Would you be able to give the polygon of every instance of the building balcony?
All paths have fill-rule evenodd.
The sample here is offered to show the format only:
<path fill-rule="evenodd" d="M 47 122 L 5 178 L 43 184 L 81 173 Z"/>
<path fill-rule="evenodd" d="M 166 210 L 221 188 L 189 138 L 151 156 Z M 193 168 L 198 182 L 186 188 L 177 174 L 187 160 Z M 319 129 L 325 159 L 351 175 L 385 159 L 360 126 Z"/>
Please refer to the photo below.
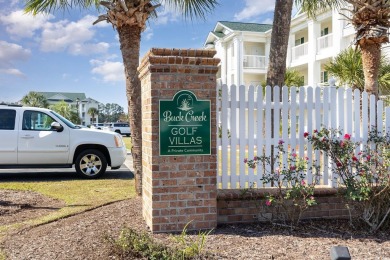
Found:
<path fill-rule="evenodd" d="M 333 46 L 333 34 L 330 34 L 317 38 L 317 53 L 322 53 L 320 52 L 328 48 L 332 48 Z"/>
<path fill-rule="evenodd" d="M 292 60 L 293 62 L 300 59 L 305 58 L 308 54 L 308 42 L 301 44 L 292 48 Z"/>
<path fill-rule="evenodd" d="M 267 68 L 268 63 L 268 59 L 266 56 L 254 55 L 244 55 L 243 58 L 243 68 L 246 69 L 261 69 L 263 70 Z"/>

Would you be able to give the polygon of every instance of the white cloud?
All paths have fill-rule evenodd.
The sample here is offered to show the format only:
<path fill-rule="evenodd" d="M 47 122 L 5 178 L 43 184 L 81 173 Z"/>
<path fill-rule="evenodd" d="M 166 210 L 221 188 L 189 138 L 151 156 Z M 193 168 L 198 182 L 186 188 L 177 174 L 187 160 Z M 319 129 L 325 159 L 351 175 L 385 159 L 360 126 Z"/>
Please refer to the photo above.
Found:
<path fill-rule="evenodd" d="M 12 37 L 17 38 L 32 38 L 37 30 L 41 29 L 48 21 L 54 18 L 54 15 L 44 14 L 37 14 L 35 17 L 31 14 L 26 14 L 23 10 L 19 10 L 13 12 L 8 15 L 4 15 L 0 16 L 0 22 L 4 24 L 6 28 L 6 30 Z"/>
<path fill-rule="evenodd" d="M 31 55 L 31 51 L 27 49 L 24 49 L 22 46 L 15 44 L 3 41 L 0 41 L 0 73 L 12 75 L 20 77 L 25 77 L 25 75 L 18 69 L 14 68 L 14 62 L 27 60 Z"/>
<path fill-rule="evenodd" d="M 106 53 L 109 47 L 109 44 L 104 42 L 94 43 L 89 42 L 95 38 L 95 30 L 91 29 L 93 28 L 92 22 L 96 19 L 92 16 L 88 15 L 78 21 L 74 22 L 70 22 L 66 20 L 63 20 L 56 23 L 47 23 L 43 28 L 41 39 L 41 50 L 45 52 L 59 52 L 67 50 L 71 55 L 87 55 L 95 53 Z"/>
<path fill-rule="evenodd" d="M 17 44 L 11 43 L 4 41 L 0 41 L 0 64 L 4 63 L 8 63 L 13 60 L 26 60 L 30 57 L 31 53 L 31 51 L 27 49 L 25 49 L 21 46 Z"/>
<path fill-rule="evenodd" d="M 169 23 L 170 22 L 174 22 L 178 21 L 181 14 L 172 7 L 169 6 L 165 3 L 163 3 L 163 4 L 161 7 L 157 8 L 157 18 L 155 19 L 152 18 L 153 23 L 157 25 L 164 25 Z"/>
<path fill-rule="evenodd" d="M 0 22 L 6 26 L 6 30 L 12 37 L 17 39 L 24 38 L 36 38 L 40 44 L 40 49 L 45 52 L 54 52 L 67 51 L 73 55 L 87 55 L 97 53 L 106 53 L 110 45 L 107 43 L 103 42 L 93 43 L 96 31 L 94 28 L 110 26 L 106 23 L 99 23 L 94 26 L 93 23 L 97 18 L 96 16 L 88 15 L 77 21 L 60 20 L 56 22 L 52 22 L 55 16 L 40 14 L 33 16 L 30 14 L 25 14 L 23 10 L 17 10 L 5 16 L 0 16 Z"/>
<path fill-rule="evenodd" d="M 8 74 L 11 75 L 16 76 L 21 78 L 25 78 L 27 76 L 19 70 L 14 68 L 9 68 L 11 69 L 0 69 L 0 73 Z"/>
<path fill-rule="evenodd" d="M 91 62 L 90 63 L 93 67 L 91 73 L 96 74 L 101 76 L 104 82 L 115 82 L 124 81 L 125 77 L 124 76 L 124 70 L 123 63 L 119 62 L 107 61 L 108 60 L 103 61 L 94 59 L 89 61 Z"/>
<path fill-rule="evenodd" d="M 144 32 L 143 31 L 143 36 L 146 40 L 150 40 L 153 36 L 154 35 L 153 30 L 149 27 L 148 26 Z"/>
<path fill-rule="evenodd" d="M 243 0 L 245 1 L 245 5 L 244 9 L 234 15 L 235 20 L 240 21 L 246 20 L 252 18 L 256 18 L 260 15 L 269 12 L 273 11 L 275 6 L 275 0 L 261 0 L 263 1 L 255 0 Z"/>

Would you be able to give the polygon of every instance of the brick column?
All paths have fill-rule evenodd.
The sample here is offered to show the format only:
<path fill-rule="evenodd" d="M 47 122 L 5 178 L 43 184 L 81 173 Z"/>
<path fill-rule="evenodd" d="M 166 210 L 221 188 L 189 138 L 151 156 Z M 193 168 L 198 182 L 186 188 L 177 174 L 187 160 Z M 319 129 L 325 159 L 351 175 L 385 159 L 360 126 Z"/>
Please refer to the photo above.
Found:
<path fill-rule="evenodd" d="M 217 165 L 216 150 L 216 76 L 219 60 L 214 58 L 215 50 L 165 49 L 155 48 L 149 51 L 142 60 L 139 71 L 142 87 L 142 142 L 143 186 L 142 192 L 143 202 L 143 217 L 152 232 L 159 232 L 182 231 L 183 227 L 191 221 L 188 227 L 189 230 L 207 229 L 215 228 L 217 224 L 217 204 L 216 169 Z M 211 100 L 211 155 L 190 155 L 160 156 L 159 145 L 159 101 L 170 99 L 180 90 L 188 90 L 194 93 L 198 99 Z"/>

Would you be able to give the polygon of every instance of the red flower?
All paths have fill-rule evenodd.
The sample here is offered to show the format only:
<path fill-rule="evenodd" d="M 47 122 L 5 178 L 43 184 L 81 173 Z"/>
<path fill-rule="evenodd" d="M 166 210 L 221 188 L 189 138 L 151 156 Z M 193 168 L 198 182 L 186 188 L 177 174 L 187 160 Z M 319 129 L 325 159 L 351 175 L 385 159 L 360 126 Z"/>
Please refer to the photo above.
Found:
<path fill-rule="evenodd" d="M 248 159 L 246 157 L 244 160 L 244 163 L 247 163 L 248 161 Z"/>
<path fill-rule="evenodd" d="M 366 159 L 367 157 L 367 161 L 368 161 L 372 158 L 371 157 L 370 155 L 367 155 Z"/>
<path fill-rule="evenodd" d="M 340 145 L 342 149 L 343 148 L 345 143 L 342 141 L 340 141 Z"/>
<path fill-rule="evenodd" d="M 296 171 L 296 166 L 295 165 L 291 165 L 290 168 L 290 170 L 294 171 L 295 169 Z"/>
<path fill-rule="evenodd" d="M 337 162 L 336 165 L 337 167 L 341 167 L 342 165 L 342 163 L 341 162 Z"/>
<path fill-rule="evenodd" d="M 358 161 L 357 157 L 355 155 L 354 157 L 353 155 L 352 160 L 356 162 L 357 161 Z"/>
<path fill-rule="evenodd" d="M 318 130 L 314 130 L 314 133 L 318 133 Z"/>
<path fill-rule="evenodd" d="M 305 138 L 309 136 L 309 133 L 308 132 L 304 132 L 303 137 L 304 135 L 304 139 Z"/>
<path fill-rule="evenodd" d="M 344 137 L 344 139 L 349 140 L 350 140 L 351 136 L 350 134 L 345 134 Z"/>

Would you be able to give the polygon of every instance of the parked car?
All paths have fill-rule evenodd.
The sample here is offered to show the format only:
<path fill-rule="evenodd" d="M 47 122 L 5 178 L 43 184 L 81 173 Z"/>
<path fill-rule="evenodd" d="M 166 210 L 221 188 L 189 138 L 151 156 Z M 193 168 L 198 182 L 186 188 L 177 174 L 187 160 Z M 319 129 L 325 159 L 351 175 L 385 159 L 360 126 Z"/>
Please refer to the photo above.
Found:
<path fill-rule="evenodd" d="M 101 130 L 104 126 L 106 124 L 102 123 L 93 123 L 95 124 L 91 124 L 90 128 L 94 129 L 98 129 Z"/>
<path fill-rule="evenodd" d="M 118 122 L 114 123 L 106 123 L 103 128 L 103 130 L 113 131 L 114 132 L 118 133 L 122 135 L 130 136 L 131 134 L 129 123 L 123 122 Z"/>
<path fill-rule="evenodd" d="M 52 110 L 32 107 L 15 107 L 0 105 L 0 168 L 57 168 L 71 167 L 75 165 L 76 172 L 81 176 L 87 178 L 96 178 L 105 173 L 107 166 L 109 166 L 113 169 L 118 169 L 124 163 L 126 156 L 126 148 L 121 135 L 113 132 L 100 131 L 95 129 L 83 128 L 77 126 Z"/>

